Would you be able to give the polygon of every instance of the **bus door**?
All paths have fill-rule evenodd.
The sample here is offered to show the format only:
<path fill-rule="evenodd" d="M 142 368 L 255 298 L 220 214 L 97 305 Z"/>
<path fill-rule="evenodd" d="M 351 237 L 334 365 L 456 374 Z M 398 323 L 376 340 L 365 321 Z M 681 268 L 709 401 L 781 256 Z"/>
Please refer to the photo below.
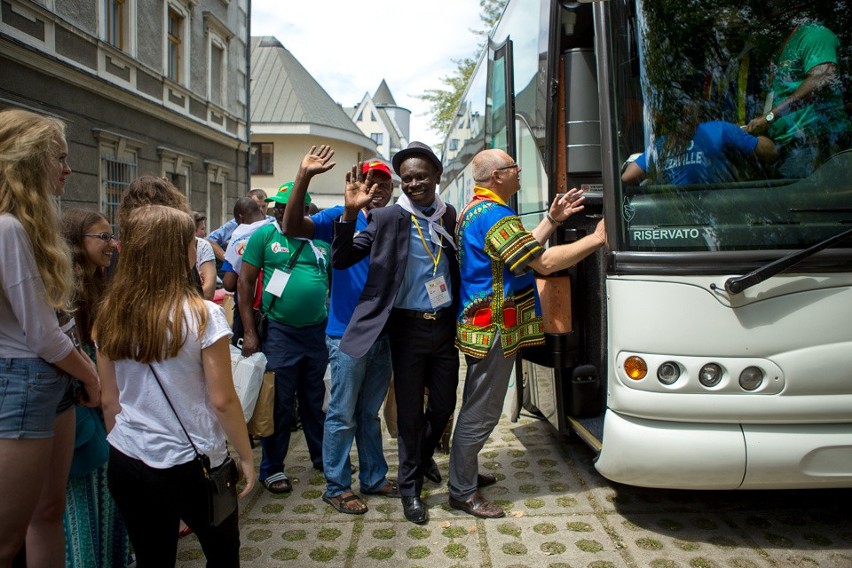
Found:
<path fill-rule="evenodd" d="M 602 418 L 605 405 L 606 339 L 604 286 L 606 270 L 606 254 L 599 251 L 576 266 L 537 280 L 545 317 L 545 346 L 524 350 L 523 357 L 527 361 L 520 370 L 528 385 L 524 408 L 544 415 L 563 435 L 574 431 L 595 448 L 599 448 L 603 430 Z M 547 123 L 557 125 L 549 137 L 550 156 L 549 197 L 543 204 L 547 208 L 554 197 L 575 187 L 586 191 L 585 210 L 580 214 L 574 215 L 553 234 L 551 245 L 573 242 L 593 231 L 603 212 L 601 128 L 593 14 L 591 5 L 554 3 L 551 52 L 560 56 L 550 64 L 554 96 Z"/>

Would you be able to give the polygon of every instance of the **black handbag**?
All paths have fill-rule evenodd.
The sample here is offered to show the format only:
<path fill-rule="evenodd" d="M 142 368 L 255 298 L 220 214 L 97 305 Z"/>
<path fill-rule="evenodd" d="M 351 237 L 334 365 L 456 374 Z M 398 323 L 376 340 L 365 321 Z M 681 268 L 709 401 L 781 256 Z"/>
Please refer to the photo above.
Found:
<path fill-rule="evenodd" d="M 268 318 L 267 314 L 259 309 L 253 309 L 256 332 L 258 339 L 261 344 L 265 341 L 268 333 Z"/>
<path fill-rule="evenodd" d="M 210 461 L 208 456 L 199 452 L 179 417 L 164 388 L 153 366 L 148 364 L 166 400 L 176 417 L 196 455 L 195 460 L 200 466 L 206 481 L 206 488 L 208 508 L 207 517 L 210 526 L 216 527 L 233 514 L 237 509 L 237 494 L 236 485 L 238 478 L 238 471 L 234 460 L 228 455 L 223 463 L 215 468 L 210 468 Z"/>

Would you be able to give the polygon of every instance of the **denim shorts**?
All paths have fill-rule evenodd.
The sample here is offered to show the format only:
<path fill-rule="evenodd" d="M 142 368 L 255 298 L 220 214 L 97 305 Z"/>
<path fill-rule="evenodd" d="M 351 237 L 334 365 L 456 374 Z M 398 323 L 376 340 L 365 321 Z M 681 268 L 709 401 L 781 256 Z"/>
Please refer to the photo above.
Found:
<path fill-rule="evenodd" d="M 51 438 L 54 433 L 54 423 L 61 401 L 69 396 L 70 376 L 40 358 L 14 358 L 12 359 L 0 359 L 0 439 L 38 439 Z"/>

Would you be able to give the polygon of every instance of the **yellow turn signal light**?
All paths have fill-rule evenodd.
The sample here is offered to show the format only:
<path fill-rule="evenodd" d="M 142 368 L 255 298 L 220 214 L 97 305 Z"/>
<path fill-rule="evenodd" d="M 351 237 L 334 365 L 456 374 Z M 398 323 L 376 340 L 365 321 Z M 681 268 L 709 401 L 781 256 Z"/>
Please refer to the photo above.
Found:
<path fill-rule="evenodd" d="M 643 379 L 647 374 L 647 364 L 641 357 L 635 356 L 629 356 L 624 363 L 624 368 L 627 375 L 630 378 L 637 381 Z"/>

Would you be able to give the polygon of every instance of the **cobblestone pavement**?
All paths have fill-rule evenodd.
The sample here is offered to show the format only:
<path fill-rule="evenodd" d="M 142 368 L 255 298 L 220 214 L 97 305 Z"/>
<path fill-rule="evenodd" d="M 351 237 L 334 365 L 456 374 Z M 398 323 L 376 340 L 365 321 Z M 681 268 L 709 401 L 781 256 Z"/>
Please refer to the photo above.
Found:
<path fill-rule="evenodd" d="M 400 501 L 379 497 L 364 497 L 370 509 L 364 516 L 338 514 L 320 499 L 325 487 L 322 474 L 312 469 L 302 435 L 294 435 L 286 469 L 294 486 L 291 494 L 273 495 L 259 487 L 240 504 L 243 566 L 354 567 L 469 567 L 594 568 L 646 567 L 663 568 L 852 567 L 852 490 L 715 492 L 652 490 L 612 484 L 597 474 L 592 465 L 593 454 L 581 441 L 561 439 L 547 423 L 525 416 L 513 424 L 504 417 L 480 456 L 480 467 L 495 474 L 500 482 L 482 492 L 507 510 L 506 518 L 482 521 L 447 507 L 447 486 L 426 482 L 424 497 L 430 509 L 430 523 L 419 527 L 404 520 Z M 180 541 L 178 566 L 189 568 L 205 566 L 198 540 L 188 536 Z M 396 442 L 388 441 L 385 448 L 393 476 L 396 468 Z M 446 483 L 448 456 L 441 454 L 436 457 Z"/>

